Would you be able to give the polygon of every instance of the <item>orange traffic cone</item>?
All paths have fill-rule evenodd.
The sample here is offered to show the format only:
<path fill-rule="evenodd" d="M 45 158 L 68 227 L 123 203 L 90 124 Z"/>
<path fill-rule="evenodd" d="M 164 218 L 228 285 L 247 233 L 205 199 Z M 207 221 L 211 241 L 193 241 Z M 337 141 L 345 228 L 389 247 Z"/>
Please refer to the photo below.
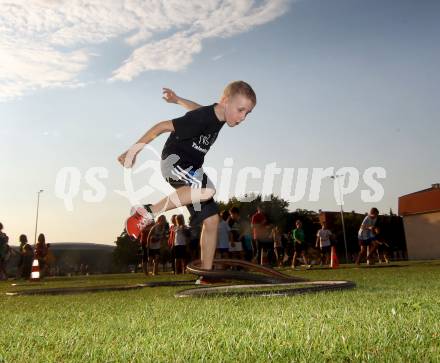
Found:
<path fill-rule="evenodd" d="M 31 273 L 31 281 L 38 281 L 40 278 L 40 272 L 38 259 L 35 258 L 33 261 Z"/>
<path fill-rule="evenodd" d="M 339 263 L 337 255 L 335 246 L 332 246 L 331 249 L 331 261 L 330 266 L 332 269 L 336 269 L 339 268 Z"/>

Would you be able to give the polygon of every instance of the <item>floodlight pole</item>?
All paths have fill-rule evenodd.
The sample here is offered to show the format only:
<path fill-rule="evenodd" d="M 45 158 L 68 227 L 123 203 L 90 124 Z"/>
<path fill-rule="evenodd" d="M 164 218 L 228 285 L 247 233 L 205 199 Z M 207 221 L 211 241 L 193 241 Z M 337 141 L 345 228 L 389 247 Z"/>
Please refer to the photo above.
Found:
<path fill-rule="evenodd" d="M 334 175 L 329 178 L 333 178 L 338 185 L 341 201 L 340 206 L 341 222 L 342 226 L 344 243 L 345 251 L 345 255 L 346 263 L 348 263 L 348 251 L 347 246 L 346 235 L 345 226 L 343 209 L 342 204 L 343 206 L 342 193 L 342 189 L 340 184 L 338 180 L 337 182 L 337 178 L 342 177 L 344 177 L 345 176 L 341 174 L 337 175 L 334 174 Z"/>
<path fill-rule="evenodd" d="M 45 190 L 39 190 L 37 193 L 37 202 L 36 219 L 35 229 L 34 240 L 34 245 L 36 245 L 37 239 L 36 241 L 37 235 L 38 218 L 39 212 L 39 204 L 40 194 Z"/>

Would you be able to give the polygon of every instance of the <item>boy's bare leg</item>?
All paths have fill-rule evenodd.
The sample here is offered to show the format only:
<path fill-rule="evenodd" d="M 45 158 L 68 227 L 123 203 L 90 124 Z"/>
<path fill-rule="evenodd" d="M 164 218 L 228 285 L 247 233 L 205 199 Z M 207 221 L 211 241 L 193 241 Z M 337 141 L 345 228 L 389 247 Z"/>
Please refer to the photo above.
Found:
<path fill-rule="evenodd" d="M 366 250 L 364 246 L 361 246 L 360 251 L 356 260 L 355 264 L 358 265 L 360 264 L 361 259 L 365 253 L 365 249 Z"/>
<path fill-rule="evenodd" d="M 219 220 L 219 216 L 217 214 L 206 218 L 203 222 L 203 224 L 200 238 L 201 254 L 201 268 L 209 270 L 212 269 L 214 256 L 215 254 L 217 243 L 217 237 Z"/>
<path fill-rule="evenodd" d="M 308 265 L 308 259 L 305 252 L 304 251 L 302 255 L 305 266 L 306 265 Z"/>
<path fill-rule="evenodd" d="M 155 256 L 153 262 L 153 275 L 158 275 L 159 267 L 159 261 L 158 257 Z"/>
<path fill-rule="evenodd" d="M 292 260 L 292 268 L 295 268 L 296 266 L 297 253 L 295 250 Z"/>
<path fill-rule="evenodd" d="M 378 244 L 375 240 L 368 248 L 367 253 L 367 258 L 368 260 L 372 259 L 374 252 L 376 252 L 378 249 Z"/>
<path fill-rule="evenodd" d="M 153 205 L 150 206 L 151 211 L 155 214 L 160 213 L 180 207 L 208 200 L 214 196 L 216 190 L 208 188 L 192 188 L 188 186 L 184 186 L 177 189 L 171 194 Z M 212 269 L 213 261 L 217 244 L 217 238 L 219 219 L 218 215 L 214 215 L 207 218 L 203 221 L 202 231 L 200 239 L 201 249 L 201 268 L 206 269 Z M 176 272 L 178 268 L 176 265 Z"/>
<path fill-rule="evenodd" d="M 160 213 L 183 206 L 200 202 L 208 200 L 213 197 L 215 193 L 215 189 L 203 188 L 192 188 L 189 186 L 184 186 L 177 189 L 171 194 L 169 196 L 162 199 L 150 207 L 152 212 L 155 214 Z"/>

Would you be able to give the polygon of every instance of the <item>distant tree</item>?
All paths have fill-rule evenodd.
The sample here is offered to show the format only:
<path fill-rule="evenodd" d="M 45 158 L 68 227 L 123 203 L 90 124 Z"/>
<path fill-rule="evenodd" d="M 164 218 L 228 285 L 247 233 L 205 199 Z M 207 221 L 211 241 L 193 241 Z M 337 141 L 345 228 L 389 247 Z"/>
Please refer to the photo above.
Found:
<path fill-rule="evenodd" d="M 353 211 L 350 213 L 344 212 L 344 220 L 345 230 L 347 245 L 347 250 L 349 255 L 358 252 L 359 248 L 358 239 L 358 231 L 361 224 L 364 218 L 364 215 L 356 213 Z M 341 256 L 345 255 L 344 237 L 343 236 L 342 222 L 340 214 L 338 213 L 335 218 L 334 224 L 332 232 L 335 234 L 337 243 L 336 246 L 338 252 Z"/>
<path fill-rule="evenodd" d="M 129 265 L 133 265 L 137 266 L 138 262 L 139 245 L 138 241 L 133 241 L 125 232 L 119 236 L 115 242 L 116 247 L 113 253 L 113 262 L 115 266 L 121 270 L 126 271 Z"/>

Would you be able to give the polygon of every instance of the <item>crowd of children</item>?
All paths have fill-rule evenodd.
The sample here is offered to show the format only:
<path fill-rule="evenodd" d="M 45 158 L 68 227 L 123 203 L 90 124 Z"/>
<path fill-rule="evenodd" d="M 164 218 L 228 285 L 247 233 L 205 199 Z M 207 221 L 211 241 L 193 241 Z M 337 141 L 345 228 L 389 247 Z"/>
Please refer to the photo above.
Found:
<path fill-rule="evenodd" d="M 310 266 L 314 265 L 329 266 L 331 249 L 336 243 L 335 235 L 328 228 L 325 221 L 321 222 L 321 228 L 316 231 L 315 245 L 307 245 L 306 236 L 300 219 L 294 221 L 294 228 L 290 231 L 283 231 L 280 226 L 268 222 L 266 217 L 260 207 L 251 217 L 241 218 L 239 208 L 234 207 L 219 214 L 218 235 L 215 255 L 216 259 L 234 258 L 274 267 L 289 266 L 296 268 L 300 265 Z M 154 224 L 146 226 L 139 238 L 142 258 L 140 262 L 145 274 L 159 275 L 159 264 L 170 265 L 176 274 L 185 273 L 188 262 L 200 259 L 200 248 L 199 243 L 201 228 L 197 225 L 190 226 L 186 224 L 184 215 L 172 215 L 170 224 L 164 215 L 160 215 Z M 26 279 L 30 278 L 33 260 L 38 259 L 41 275 L 51 275 L 54 257 L 50 249 L 50 244 L 46 242 L 44 234 L 40 234 L 34 247 L 29 243 L 27 237 L 23 233 L 19 238 L 19 250 L 9 247 L 9 238 L 3 231 L 3 226 L 0 222 L 0 280 L 7 279 L 7 266 L 11 256 L 17 253 L 18 261 L 16 277 Z M 367 264 L 372 264 L 376 261 L 388 263 L 388 244 L 383 238 L 377 222 L 379 211 L 373 207 L 361 223 L 358 234 L 360 252 L 354 262 L 358 265 L 365 260 Z"/>
<path fill-rule="evenodd" d="M 27 236 L 23 234 L 19 236 L 19 244 L 18 251 L 9 245 L 9 238 L 5 232 L 3 232 L 3 224 L 0 222 L 0 280 L 7 280 L 8 276 L 7 269 L 10 260 L 13 255 L 18 255 L 18 263 L 16 267 L 16 278 L 29 279 L 31 276 L 32 266 L 34 259 L 38 259 L 40 276 L 50 275 L 54 260 L 54 256 L 50 249 L 50 244 L 46 242 L 44 234 L 39 234 L 37 242 L 33 247 L 28 241 Z"/>
<path fill-rule="evenodd" d="M 218 234 L 215 258 L 220 259 L 230 258 L 244 260 L 273 267 L 290 266 L 294 269 L 305 264 L 309 269 L 312 265 L 330 266 L 331 247 L 336 245 L 336 237 L 328 227 L 325 221 L 321 222 L 321 228 L 316 231 L 316 239 L 314 245 L 308 245 L 301 220 L 294 221 L 294 228 L 290 231 L 283 231 L 280 226 L 268 223 L 266 217 L 260 207 L 250 218 L 242 218 L 238 207 L 234 207 L 229 210 L 222 211 L 219 216 Z M 191 241 L 199 241 L 200 228 L 186 225 L 183 215 L 172 215 L 170 227 L 162 214 L 153 226 L 147 226 L 141 236 L 143 255 L 143 266 L 145 273 L 157 274 L 159 262 L 171 264 L 175 273 L 184 273 L 186 264 L 200 258 L 200 249 L 197 243 L 192 245 Z M 386 251 L 386 242 L 382 240 L 376 223 L 378 214 L 377 208 L 372 208 L 370 212 L 365 218 L 360 227 L 358 236 L 360 251 L 355 262 L 358 266 L 364 257 L 369 265 L 376 261 L 389 263 Z M 158 256 L 167 256 L 162 259 Z"/>

